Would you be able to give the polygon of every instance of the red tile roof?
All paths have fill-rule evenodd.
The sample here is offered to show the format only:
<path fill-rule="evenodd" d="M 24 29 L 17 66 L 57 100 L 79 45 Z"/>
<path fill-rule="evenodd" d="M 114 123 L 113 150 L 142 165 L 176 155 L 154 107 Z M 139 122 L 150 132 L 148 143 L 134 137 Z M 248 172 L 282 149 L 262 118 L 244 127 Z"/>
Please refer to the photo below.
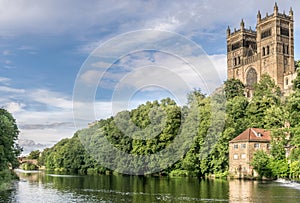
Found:
<path fill-rule="evenodd" d="M 230 143 L 246 141 L 253 141 L 270 142 L 271 140 L 270 131 L 264 130 L 266 129 L 256 128 L 249 128 L 247 129 L 239 135 L 230 141 Z"/>

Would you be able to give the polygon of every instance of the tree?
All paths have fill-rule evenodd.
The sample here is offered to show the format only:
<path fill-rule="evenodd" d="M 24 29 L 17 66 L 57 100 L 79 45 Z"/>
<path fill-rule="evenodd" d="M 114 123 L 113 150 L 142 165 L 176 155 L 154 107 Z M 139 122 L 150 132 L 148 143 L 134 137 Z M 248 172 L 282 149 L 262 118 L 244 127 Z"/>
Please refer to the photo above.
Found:
<path fill-rule="evenodd" d="M 14 169 L 18 164 L 17 157 L 21 154 L 21 149 L 16 142 L 18 138 L 19 131 L 14 118 L 13 117 L 7 110 L 0 108 L 0 171 L 3 170 L 7 169 L 10 164 Z"/>
<path fill-rule="evenodd" d="M 258 173 L 261 177 L 272 177 L 272 169 L 270 167 L 270 158 L 267 153 L 261 150 L 259 150 L 255 152 L 251 164 L 253 167 Z"/>
<path fill-rule="evenodd" d="M 263 74 L 259 83 L 255 85 L 254 90 L 254 95 L 247 108 L 247 118 L 249 122 L 250 127 L 255 127 L 262 128 L 266 127 L 266 123 L 265 118 L 268 108 L 269 109 L 273 106 L 280 106 L 281 104 L 281 95 L 280 88 L 276 85 L 274 81 L 269 75 L 265 74 L 264 75 Z M 273 114 L 272 112 L 268 112 L 268 115 Z M 272 109 L 278 111 L 276 110 L 278 109 L 274 108 Z"/>
<path fill-rule="evenodd" d="M 300 63 L 300 59 L 297 64 L 298 64 L 297 75 L 295 79 L 293 81 L 293 90 L 296 91 L 300 91 L 300 68 L 299 70 Z"/>
<path fill-rule="evenodd" d="M 279 87 L 276 85 L 274 80 L 267 74 L 263 74 L 260 79 L 259 83 L 255 84 L 254 89 L 254 97 L 259 99 L 266 98 L 266 97 L 272 99 L 273 102 L 278 103 L 280 100 L 281 95 L 282 95 Z"/>
<path fill-rule="evenodd" d="M 300 60 L 296 61 L 295 62 L 295 67 L 298 68 L 300 67 Z"/>
<path fill-rule="evenodd" d="M 237 96 L 244 96 L 244 91 L 245 87 L 241 81 L 237 79 L 230 79 L 226 81 L 225 80 L 224 86 L 225 84 L 225 89 L 224 87 L 226 99 L 231 99 Z"/>
<path fill-rule="evenodd" d="M 31 151 L 29 155 L 28 154 L 27 159 L 38 159 L 40 155 L 40 151 L 38 150 L 33 150 L 35 151 Z"/>

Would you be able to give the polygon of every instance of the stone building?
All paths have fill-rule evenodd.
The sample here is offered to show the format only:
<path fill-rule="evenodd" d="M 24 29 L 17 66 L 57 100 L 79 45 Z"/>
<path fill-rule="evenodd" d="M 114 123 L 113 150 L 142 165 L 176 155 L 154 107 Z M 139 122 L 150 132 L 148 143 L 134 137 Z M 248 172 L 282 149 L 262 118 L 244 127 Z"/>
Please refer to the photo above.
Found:
<path fill-rule="evenodd" d="M 246 87 L 246 92 L 247 97 L 252 97 L 253 91 L 253 84 L 257 83 L 260 79 L 262 74 L 267 73 L 273 78 L 275 82 L 286 95 L 290 93 L 292 85 L 292 81 L 296 76 L 294 60 L 294 22 L 293 11 L 291 7 L 289 13 L 290 14 L 280 13 L 277 4 L 275 3 L 273 14 L 267 14 L 263 19 L 259 10 L 258 12 L 256 30 L 246 29 L 243 19 L 240 24 L 240 29 L 236 29 L 232 32 L 228 26 L 227 32 L 227 75 L 228 79 L 239 79 Z"/>
<path fill-rule="evenodd" d="M 261 150 L 266 151 L 268 154 L 270 150 L 270 143 L 271 139 L 270 132 L 264 129 L 256 128 L 249 128 L 243 132 L 229 142 L 229 174 L 234 177 L 239 178 L 256 177 L 254 176 L 258 176 L 251 165 L 251 161 L 256 150 Z"/>

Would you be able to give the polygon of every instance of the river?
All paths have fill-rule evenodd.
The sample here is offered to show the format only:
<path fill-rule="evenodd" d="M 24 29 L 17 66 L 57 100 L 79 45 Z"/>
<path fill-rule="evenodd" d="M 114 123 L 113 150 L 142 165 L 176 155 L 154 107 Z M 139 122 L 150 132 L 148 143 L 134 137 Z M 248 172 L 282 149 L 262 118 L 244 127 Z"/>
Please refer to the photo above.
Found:
<path fill-rule="evenodd" d="M 202 180 L 195 178 L 178 178 L 156 177 L 140 177 L 113 175 L 80 176 L 76 175 L 60 175 L 40 173 L 25 173 L 19 170 L 17 173 L 21 181 L 16 181 L 10 190 L 4 191 L 0 191 L 0 202 L 9 202 L 32 203 L 47 202 L 54 203 L 77 202 L 99 202 L 103 203 L 122 202 L 131 202 L 135 203 L 152 202 L 281 202 L 300 202 L 300 184 L 282 181 L 270 181 L 264 182 L 260 181 L 224 180 Z"/>

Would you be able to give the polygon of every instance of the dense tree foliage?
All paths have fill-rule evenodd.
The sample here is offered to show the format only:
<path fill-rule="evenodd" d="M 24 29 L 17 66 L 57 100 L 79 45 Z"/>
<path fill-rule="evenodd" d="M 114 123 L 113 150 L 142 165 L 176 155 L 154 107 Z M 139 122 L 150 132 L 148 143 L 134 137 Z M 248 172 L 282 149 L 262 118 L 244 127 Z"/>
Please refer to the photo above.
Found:
<path fill-rule="evenodd" d="M 130 166 L 134 168 L 143 164 L 134 159 L 129 162 L 120 155 L 115 155 L 112 148 L 137 156 L 157 153 L 171 145 L 179 134 L 184 137 L 180 145 L 187 145 L 187 140 L 191 138 L 190 134 L 194 134 L 192 142 L 185 154 L 174 164 L 165 168 L 160 174 L 195 176 L 203 177 L 212 174 L 221 176 L 226 174 L 228 170 L 228 142 L 249 127 L 266 128 L 272 132 L 272 149 L 270 155 L 259 151 L 254 155 L 253 166 L 262 176 L 271 177 L 299 177 L 300 159 L 300 89 L 296 88 L 294 93 L 288 97 L 284 98 L 272 79 L 267 75 L 263 75 L 259 83 L 255 85 L 253 98 L 249 99 L 244 96 L 243 85 L 239 80 L 229 80 L 225 82 L 224 87 L 225 96 L 222 89 L 209 96 L 203 95 L 199 89 L 188 94 L 188 102 L 187 106 L 180 107 L 172 100 L 168 98 L 160 101 L 147 102 L 132 110 L 120 112 L 114 117 L 98 121 L 95 125 L 79 131 L 70 139 L 64 139 L 51 148 L 44 150 L 39 160 L 40 164 L 45 165 L 47 169 L 88 173 L 102 173 L 110 171 L 102 167 L 96 160 L 100 158 L 105 161 L 115 163 L 112 168 L 118 171 L 125 166 Z M 290 156 L 286 157 L 286 148 L 290 149 Z M 163 164 L 164 160 L 158 160 L 156 165 Z M 154 163 L 150 158 L 142 161 Z M 104 144 L 107 139 L 112 146 Z M 155 168 L 155 164 L 146 166 Z M 142 171 L 136 171 L 136 174 L 142 174 Z M 179 144 L 175 150 L 180 149 Z"/>
<path fill-rule="evenodd" d="M 13 117 L 7 110 L 0 108 L 0 187 L 2 182 L 8 181 L 11 177 L 10 173 L 8 170 L 9 167 L 15 168 L 18 164 L 17 158 L 20 154 L 21 153 L 21 149 L 16 143 L 16 142 L 18 138 L 19 131 L 14 118 Z"/>
<path fill-rule="evenodd" d="M 16 142 L 18 138 L 19 131 L 14 118 L 13 117 L 9 112 L 4 109 L 0 109 L 0 170 L 2 169 L 6 169 L 10 164 L 14 169 L 18 164 L 17 157 L 20 155 L 21 151 L 20 147 L 16 144 Z"/>
<path fill-rule="evenodd" d="M 295 62 L 295 67 L 298 68 L 300 67 L 300 60 L 296 61 Z"/>
<path fill-rule="evenodd" d="M 237 96 L 244 96 L 244 88 L 245 88 L 243 84 L 240 80 L 236 79 L 229 79 L 224 83 L 225 87 L 224 88 L 226 97 L 227 99 L 231 99 Z"/>
<path fill-rule="evenodd" d="M 35 151 L 31 151 L 30 154 L 25 158 L 30 159 L 38 159 L 40 155 L 41 152 L 38 150 L 33 150 Z"/>

